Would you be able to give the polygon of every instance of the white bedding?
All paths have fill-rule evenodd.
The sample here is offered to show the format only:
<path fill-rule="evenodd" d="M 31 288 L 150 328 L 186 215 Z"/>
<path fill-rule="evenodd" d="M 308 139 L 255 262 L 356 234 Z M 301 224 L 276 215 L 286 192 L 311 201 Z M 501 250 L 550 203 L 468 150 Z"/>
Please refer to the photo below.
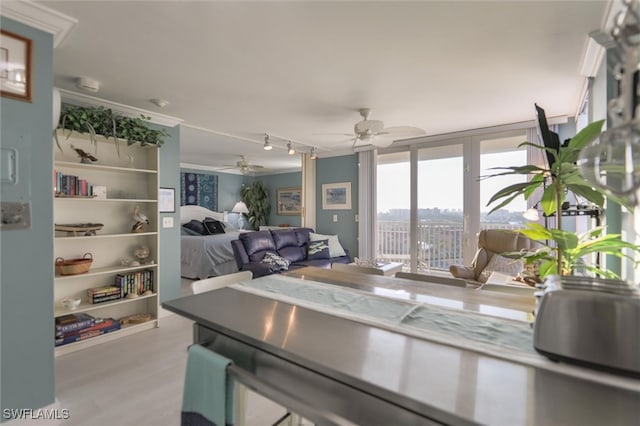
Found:
<path fill-rule="evenodd" d="M 208 277 L 229 274 L 238 271 L 230 241 L 238 239 L 239 231 L 233 231 L 221 234 L 201 236 L 197 235 L 181 235 L 181 277 L 193 279 L 203 279 Z M 193 220 L 203 221 L 207 216 L 224 222 L 224 214 L 212 211 L 200 206 L 180 206 L 180 221 L 181 225 Z"/>

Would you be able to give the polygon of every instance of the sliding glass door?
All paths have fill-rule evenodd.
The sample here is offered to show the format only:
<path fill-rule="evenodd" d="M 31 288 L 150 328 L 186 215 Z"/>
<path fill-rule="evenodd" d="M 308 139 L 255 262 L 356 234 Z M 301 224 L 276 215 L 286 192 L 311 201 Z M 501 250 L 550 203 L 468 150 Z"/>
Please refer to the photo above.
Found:
<path fill-rule="evenodd" d="M 417 217 L 415 229 L 416 243 L 416 261 L 415 270 L 422 272 L 434 269 L 439 270 L 447 270 L 449 265 L 463 263 L 462 248 L 464 188 L 463 179 L 463 144 L 450 144 L 445 146 L 424 148 L 417 150 Z"/>
<path fill-rule="evenodd" d="M 492 206 L 487 206 L 490 197 L 505 186 L 522 181 L 521 177 L 508 176 L 483 180 L 479 177 L 499 172 L 494 168 L 527 164 L 527 149 L 517 147 L 525 138 L 525 129 L 492 134 L 474 135 L 433 141 L 427 146 L 409 146 L 404 151 L 378 155 L 377 175 L 377 258 L 383 261 L 404 263 L 406 269 L 416 272 L 447 271 L 451 264 L 470 264 L 477 249 L 477 234 L 482 229 L 492 228 L 513 229 L 523 227 L 525 222 L 522 213 L 528 208 L 523 198 L 517 200 L 489 215 Z"/>

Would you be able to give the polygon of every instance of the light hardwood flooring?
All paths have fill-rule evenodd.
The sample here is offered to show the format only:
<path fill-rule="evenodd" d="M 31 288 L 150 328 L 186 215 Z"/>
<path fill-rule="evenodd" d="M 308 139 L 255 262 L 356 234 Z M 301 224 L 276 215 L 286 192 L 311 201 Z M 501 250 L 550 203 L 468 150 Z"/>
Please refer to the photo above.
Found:
<path fill-rule="evenodd" d="M 69 409 L 70 419 L 50 421 L 35 420 L 27 421 L 10 421 L 8 425 L 116 426 L 121 425 L 144 426 L 179 425 L 187 350 L 192 338 L 192 322 L 177 315 L 171 315 L 160 319 L 160 327 L 104 343 L 56 358 L 56 403 L 53 408 Z M 250 391 L 247 398 L 246 422 L 248 426 L 270 425 L 285 413 L 284 409 Z"/>

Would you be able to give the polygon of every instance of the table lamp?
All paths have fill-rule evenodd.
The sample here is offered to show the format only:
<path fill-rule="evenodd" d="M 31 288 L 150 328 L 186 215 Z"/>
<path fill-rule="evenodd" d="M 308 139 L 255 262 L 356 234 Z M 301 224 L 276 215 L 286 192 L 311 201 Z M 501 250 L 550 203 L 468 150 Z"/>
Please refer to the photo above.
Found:
<path fill-rule="evenodd" d="M 232 211 L 234 213 L 238 213 L 239 215 L 238 221 L 238 225 L 241 230 L 245 229 L 244 228 L 245 223 L 243 215 L 245 213 L 249 213 L 249 211 L 245 203 L 241 201 L 239 201 L 233 206 Z"/>

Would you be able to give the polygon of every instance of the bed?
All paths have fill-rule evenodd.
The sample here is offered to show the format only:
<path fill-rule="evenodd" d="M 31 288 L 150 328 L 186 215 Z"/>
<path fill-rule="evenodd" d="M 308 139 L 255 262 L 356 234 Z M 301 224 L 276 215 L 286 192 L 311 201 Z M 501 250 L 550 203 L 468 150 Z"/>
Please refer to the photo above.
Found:
<path fill-rule="evenodd" d="M 227 221 L 224 213 L 212 211 L 200 206 L 189 205 L 180 207 L 180 222 L 181 226 L 193 220 L 201 221 L 208 217 L 224 222 L 226 230 L 224 234 L 206 235 L 186 235 L 181 232 L 181 276 L 190 279 L 202 279 L 212 276 L 218 276 L 238 272 L 230 241 L 237 239 L 240 232 L 248 231 L 239 231 Z"/>

